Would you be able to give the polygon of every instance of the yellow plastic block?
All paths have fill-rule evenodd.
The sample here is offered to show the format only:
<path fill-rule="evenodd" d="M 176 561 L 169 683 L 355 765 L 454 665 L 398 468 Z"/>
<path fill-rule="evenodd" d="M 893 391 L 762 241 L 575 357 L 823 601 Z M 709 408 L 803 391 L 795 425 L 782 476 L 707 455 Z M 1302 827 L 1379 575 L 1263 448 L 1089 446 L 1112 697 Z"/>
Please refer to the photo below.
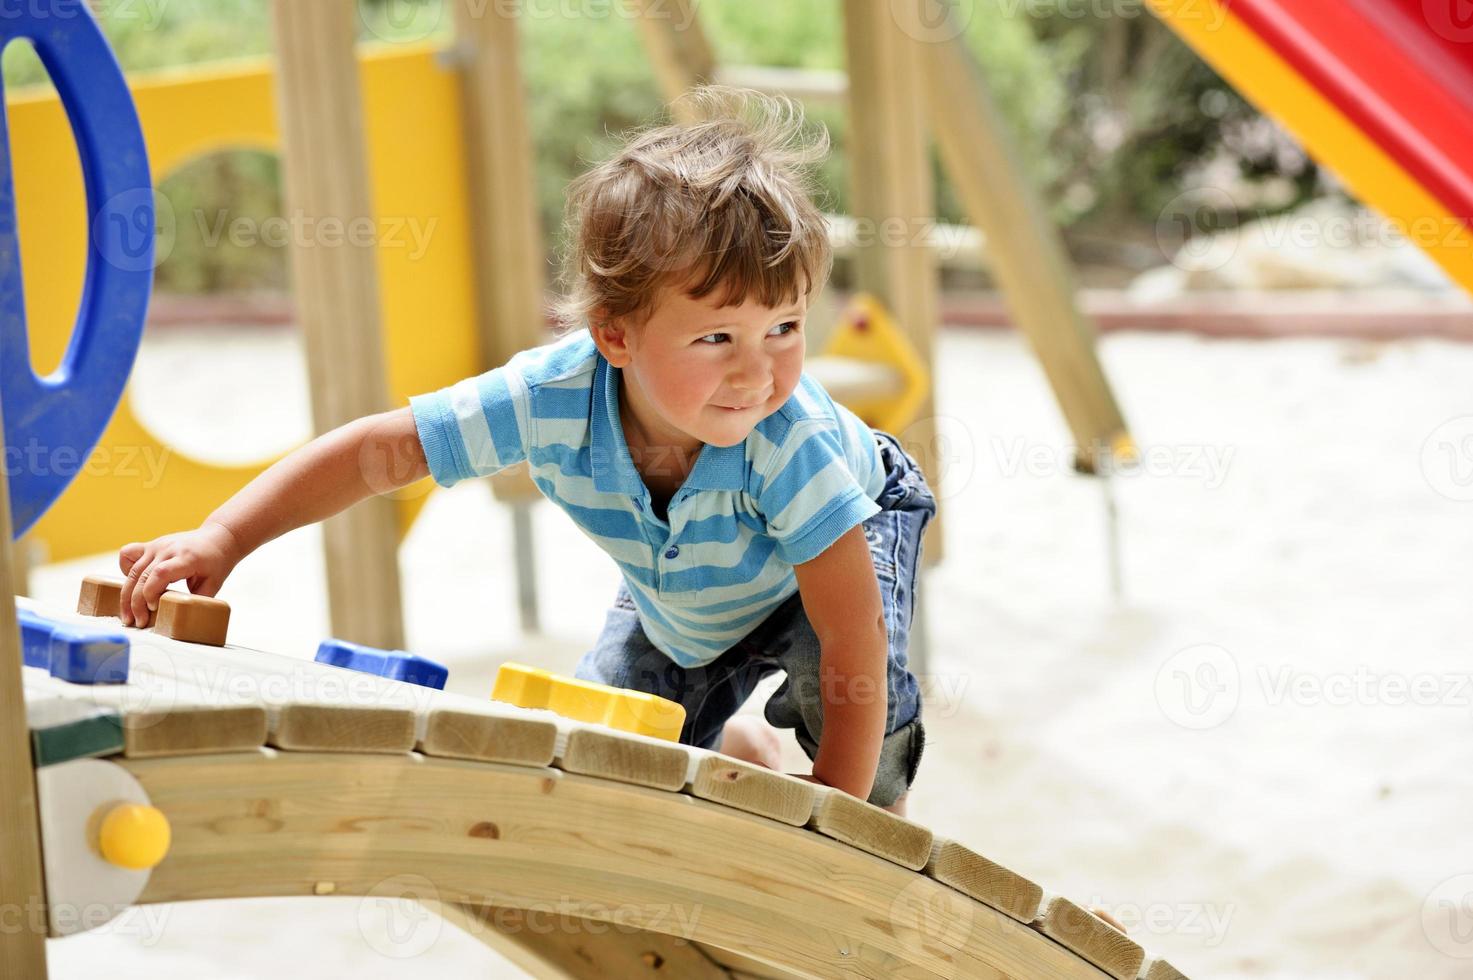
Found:
<path fill-rule="evenodd" d="M 860 293 L 855 295 L 842 313 L 822 353 L 827 356 L 843 357 L 886 365 L 899 371 L 903 380 L 902 392 L 892 397 L 864 399 L 846 403 L 846 407 L 867 424 L 897 435 L 914 421 L 930 389 L 930 373 L 905 334 L 894 322 L 883 304 L 871 294 Z"/>
<path fill-rule="evenodd" d="M 685 710 L 680 704 L 648 693 L 626 690 L 553 673 L 514 662 L 507 662 L 500 666 L 491 698 L 525 708 L 546 709 L 569 719 L 599 724 L 620 730 L 678 742 L 685 720 Z"/>
<path fill-rule="evenodd" d="M 162 812 L 155 807 L 132 803 L 122 803 L 112 807 L 102 819 L 98 833 L 98 845 L 103 857 L 113 865 L 133 870 L 148 870 L 161 862 L 168 852 L 171 840 L 170 824 Z"/>

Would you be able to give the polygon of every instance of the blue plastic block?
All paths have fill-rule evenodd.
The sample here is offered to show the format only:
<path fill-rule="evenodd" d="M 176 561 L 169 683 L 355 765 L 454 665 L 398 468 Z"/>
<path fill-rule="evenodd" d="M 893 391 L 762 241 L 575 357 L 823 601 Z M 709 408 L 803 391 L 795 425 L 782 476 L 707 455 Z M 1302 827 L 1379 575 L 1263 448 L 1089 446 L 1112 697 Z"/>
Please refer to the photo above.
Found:
<path fill-rule="evenodd" d="M 50 648 L 50 672 L 52 676 L 75 684 L 122 684 L 128 681 L 130 653 L 130 642 L 126 634 L 73 628 L 59 624 L 52 630 Z"/>
<path fill-rule="evenodd" d="M 321 642 L 315 658 L 317 662 L 435 689 L 443 689 L 448 677 L 448 669 L 442 665 L 422 657 L 402 651 L 389 651 L 372 648 L 342 640 L 330 638 Z"/>
<path fill-rule="evenodd" d="M 19 621 L 23 652 L 23 661 L 26 666 L 49 670 L 50 664 L 50 649 L 52 633 L 60 624 L 55 623 L 24 609 L 17 609 L 17 617 Z"/>

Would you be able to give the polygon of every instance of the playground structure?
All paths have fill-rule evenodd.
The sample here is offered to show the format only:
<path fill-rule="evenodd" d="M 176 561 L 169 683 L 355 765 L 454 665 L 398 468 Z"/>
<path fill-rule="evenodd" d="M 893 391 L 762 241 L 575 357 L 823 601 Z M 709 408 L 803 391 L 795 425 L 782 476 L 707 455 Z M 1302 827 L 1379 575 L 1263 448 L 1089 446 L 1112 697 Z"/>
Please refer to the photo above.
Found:
<path fill-rule="evenodd" d="M 537 974 L 598 976 L 1000 976 L 1166 978 L 1181 975 L 1086 912 L 953 842 L 836 792 L 707 752 L 528 709 L 512 709 L 241 648 L 199 647 L 128 629 L 135 670 L 122 685 L 74 685 L 23 669 L 10 603 L 0 605 L 0 903 L 11 909 L 45 910 L 41 928 L 0 936 L 0 974 L 44 976 L 43 934 L 73 931 L 56 912 L 213 897 L 366 893 L 394 876 L 416 876 L 399 894 L 412 894 Z M 133 355 L 148 293 L 106 269 L 147 273 L 152 263 L 126 244 L 127 219 L 88 238 L 89 286 L 77 336 L 96 329 L 98 303 L 111 298 L 113 344 L 71 342 L 65 371 L 52 384 L 25 384 L 26 346 L 7 330 L 1 348 L 8 443 L 46 423 L 53 390 L 97 377 L 96 400 L 115 402 Z M 336 37 L 337 80 L 352 76 L 351 37 L 340 8 L 299 2 L 279 4 L 283 84 L 300 74 L 309 40 Z M 158 812 L 172 836 L 166 855 L 148 871 L 147 833 L 139 834 L 139 859 L 112 863 L 92 853 L 92 818 L 111 816 L 119 799 Z M 500 911 L 554 902 L 579 895 L 570 917 L 634 909 L 632 934 L 576 929 L 548 936 L 505 929 Z M 89 172 L 87 214 L 152 215 L 148 184 L 141 141 L 116 170 Z M 1363 136 L 1356 157 L 1396 164 L 1408 194 L 1398 220 L 1445 213 L 1463 233 L 1466 210 L 1431 192 L 1405 152 Z M 117 730 L 117 741 L 36 767 L 30 739 L 59 718 Z M 122 81 L 96 41 L 68 49 L 91 67 L 87 102 L 116 125 L 134 118 Z M 318 321 L 340 315 L 343 296 L 371 305 L 378 293 L 326 285 L 373 282 L 373 262 L 359 254 L 353 267 L 298 275 L 303 291 L 320 287 Z M 916 57 L 909 35 L 864 20 L 869 8 L 852 4 L 850 53 L 883 47 L 876 64 Z M 25 522 L 34 521 L 63 488 L 13 481 L 0 487 L 0 559 L 9 546 L 12 487 Z M 364 181 L 327 181 L 320 168 L 298 179 L 296 198 L 320 201 L 334 193 L 365 199 Z M 95 619 L 21 602 L 27 614 L 81 630 L 116 629 Z M 0 213 L 9 297 L 19 297 L 15 221 Z M 698 927 L 682 933 L 655 914 L 676 902 L 702 908 Z M 259 697 L 222 704 L 209 681 L 222 675 L 245 682 Z M 1224 36 L 1248 43 L 1259 35 L 1236 20 L 1196 41 L 1212 52 Z M 299 133 L 324 109 L 283 97 L 283 115 Z M 88 126 L 74 77 L 61 96 L 85 136 Z M 900 288 L 884 300 L 908 327 L 907 303 L 924 301 Z M 1467 285 L 1467 252 L 1433 254 Z M 62 444 L 91 448 L 100 432 L 58 430 Z M 337 695 L 345 676 L 366 679 L 368 698 Z M 66 78 L 67 64 L 37 41 L 54 77 Z M 84 430 L 99 428 L 107 412 L 63 420 Z M 866 117 L 913 126 L 899 106 Z M 896 78 L 866 73 L 891 99 Z M 504 44 L 506 24 L 471 23 L 495 36 Z M 371 213 L 328 201 L 319 213 Z M 8 560 L 0 560 L 0 588 L 12 591 Z M 1326 106 L 1309 102 L 1305 117 L 1319 121 Z M 1362 132 L 1338 109 L 1343 135 Z M 479 255 L 518 245 L 482 242 Z M 812 880 L 825 882 L 824 901 L 814 901 Z M 341 398 L 373 400 L 372 387 Z M 352 337 L 319 340 L 352 348 Z"/>
<path fill-rule="evenodd" d="M 468 699 L 362 672 L 374 655 L 340 644 L 319 664 L 226 645 L 218 602 L 201 646 L 165 635 L 189 620 L 162 617 L 155 630 L 119 629 L 105 586 L 87 582 L 80 606 L 92 616 L 17 602 L 0 604 L 0 830 L 0 901 L 26 924 L 0 937 L 0 973 L 24 978 L 45 976 L 44 939 L 95 927 L 134 903 L 252 895 L 366 894 L 399 874 L 427 884 L 414 895 L 541 975 L 614 976 L 961 976 L 1136 977 L 1146 959 L 1143 949 L 1096 916 L 918 825 L 831 789 L 676 743 L 542 710 Z M 33 436 L 86 455 L 105 435 L 140 342 L 153 264 L 154 203 L 143 132 L 126 84 L 81 1 L 7 20 L 5 41 L 29 37 L 57 85 L 61 105 L 76 131 L 86 192 L 85 299 L 58 371 L 35 377 L 21 296 L 51 297 L 22 279 L 38 254 L 20 241 L 10 127 L 0 223 L 8 313 L 3 365 L 7 445 Z M 288 199 L 310 215 L 371 214 L 356 102 L 348 4 L 279 2 L 276 9 Z M 300 313 L 309 339 L 320 428 L 381 408 L 384 364 L 379 345 L 359 341 L 380 318 L 372 251 L 297 250 Z M 0 488 L 0 586 L 9 594 L 11 532 L 37 525 L 74 476 L 21 471 Z M 391 500 L 377 500 L 330 535 L 327 550 L 349 549 L 348 567 L 391 566 L 397 534 Z M 529 908 L 559 902 L 572 920 L 620 912 L 633 934 L 584 929 L 551 937 L 486 929 L 501 908 Z M 399 631 L 392 575 L 342 580 L 361 631 L 390 637 Z M 477 307 L 497 324 L 538 322 L 514 297 L 504 269 Z M 867 342 L 904 351 L 878 307 L 862 312 Z M 702 913 L 681 930 L 650 912 L 683 903 Z M 487 45 L 512 39 L 499 17 L 481 19 Z M 519 189 L 487 177 L 488 197 L 526 202 Z M 924 367 L 910 361 L 899 394 L 915 399 Z M 522 240 L 479 243 L 480 255 L 520 248 Z M 523 302 L 533 295 L 534 274 L 514 281 Z M 108 512 L 124 520 L 133 501 L 108 500 Z M 1180 976 L 1162 961 L 1151 961 L 1149 977 Z M 824 882 L 826 900 L 814 909 L 812 882 Z M 17 611 L 26 624 L 26 649 L 17 643 Z M 843 353 L 863 360 L 864 343 Z"/>
<path fill-rule="evenodd" d="M 403 45 L 354 51 L 352 5 L 304 4 L 282 8 L 276 20 L 277 58 L 174 72 L 130 81 L 150 161 L 157 174 L 224 146 L 280 150 L 288 212 L 312 226 L 332 216 L 375 216 L 379 245 L 293 249 L 297 318 L 306 341 L 314 428 L 318 433 L 505 362 L 513 353 L 549 339 L 542 333 L 544 279 L 514 17 L 475 15 L 484 6 L 457 0 L 454 46 Z M 1093 329 L 1075 310 L 1066 262 L 959 37 L 945 42 L 941 63 L 921 58 L 915 37 L 926 14 L 918 2 L 909 25 L 864 2 L 845 7 L 849 58 L 868 89 L 854 94 L 855 221 L 880 229 L 890 217 L 932 214 L 926 107 L 951 171 L 979 225 L 990 231 L 988 253 L 1050 379 L 1087 469 L 1101 452 L 1129 448 L 1129 438 L 1093 350 Z M 848 311 L 809 368 L 839 400 L 902 440 L 939 484 L 933 393 L 929 389 L 938 279 L 934 251 L 910 233 L 895 239 L 871 234 L 855 250 L 857 285 L 889 313 L 900 342 L 855 342 L 858 311 Z M 48 561 L 61 561 L 193 525 L 272 462 L 230 468 L 193 459 L 146 430 L 125 397 L 96 446 L 105 459 L 168 454 L 169 464 L 156 487 L 139 468 L 96 474 L 86 467 L 30 534 Z M 57 364 L 71 335 L 87 228 L 79 181 L 57 180 L 76 168 L 65 112 L 56 97 L 19 95 L 9 102 L 13 173 L 22 187 L 45 184 L 56 192 L 17 199 L 33 363 Z M 432 488 L 428 482 L 333 518 L 323 528 L 333 634 L 382 648 L 403 645 L 396 549 Z M 636 4 L 647 49 L 670 98 L 715 71 L 692 3 Z M 510 506 L 515 533 L 515 569 L 523 628 L 533 630 L 538 620 L 529 508 L 540 496 L 522 465 L 492 477 L 493 493 Z M 435 224 L 423 254 L 411 257 L 398 223 L 410 217 Z M 925 555 L 929 565 L 944 557 L 944 533 L 933 526 Z M 103 529 L 90 517 L 106 509 L 115 518 Z M 421 341 L 426 324 L 434 324 L 434 344 Z"/>

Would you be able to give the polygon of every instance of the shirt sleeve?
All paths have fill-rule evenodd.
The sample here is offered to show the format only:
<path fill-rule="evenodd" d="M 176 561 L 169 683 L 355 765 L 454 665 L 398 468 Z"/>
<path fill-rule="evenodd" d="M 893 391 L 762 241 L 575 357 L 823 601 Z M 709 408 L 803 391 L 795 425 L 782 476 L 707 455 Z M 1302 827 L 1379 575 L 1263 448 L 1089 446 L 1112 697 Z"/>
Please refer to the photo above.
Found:
<path fill-rule="evenodd" d="M 442 389 L 410 398 L 410 406 L 433 480 L 446 488 L 464 479 L 488 476 L 527 458 L 530 400 L 525 383 L 512 362 Z"/>
<path fill-rule="evenodd" d="M 832 545 L 841 535 L 881 510 L 850 470 L 841 437 L 830 423 L 816 420 L 798 423 L 788 434 L 766 468 L 756 504 L 766 518 L 768 534 L 776 541 L 776 550 L 779 557 L 793 566 L 814 559 Z"/>

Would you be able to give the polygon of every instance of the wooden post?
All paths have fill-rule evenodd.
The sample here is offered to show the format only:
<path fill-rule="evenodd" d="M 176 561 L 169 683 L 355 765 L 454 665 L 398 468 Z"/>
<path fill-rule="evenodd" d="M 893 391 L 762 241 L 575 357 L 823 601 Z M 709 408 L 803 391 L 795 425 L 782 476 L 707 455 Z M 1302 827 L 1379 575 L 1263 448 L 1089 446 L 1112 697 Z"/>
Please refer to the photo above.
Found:
<path fill-rule="evenodd" d="M 676 100 L 689 89 L 714 79 L 716 71 L 715 56 L 696 15 L 696 0 L 625 0 L 639 15 L 637 22 L 649 57 L 666 101 L 672 104 L 672 111 L 677 121 L 687 124 L 700 121 L 692 116 L 690 108 Z"/>
<path fill-rule="evenodd" d="M 1096 354 L 1094 326 L 1077 306 L 1071 264 L 1047 216 L 1038 193 L 1021 164 L 1004 121 L 959 31 L 939 30 L 922 60 L 929 112 L 942 159 L 973 222 L 986 233 L 988 261 L 1019 326 L 1037 353 L 1075 441 L 1080 469 L 1095 472 L 1103 454 L 1132 452 L 1123 418 Z M 942 23 L 946 5 L 940 0 L 913 0 L 927 6 L 928 24 Z"/>
<path fill-rule="evenodd" d="M 7 478 L 0 472 L 0 977 L 44 979 L 47 973 L 45 947 L 47 927 L 36 789 L 22 687 L 22 658 L 12 582 L 12 529 Z"/>
<path fill-rule="evenodd" d="M 849 84 L 849 154 L 852 211 L 862 238 L 854 260 L 858 287 L 879 297 L 905 331 L 924 364 L 933 367 L 938 301 L 938 279 L 934 256 L 924 234 L 934 222 L 935 206 L 921 86 L 921 45 L 901 30 L 892 13 L 892 4 L 861 0 L 845 0 L 843 8 Z M 940 493 L 937 453 L 934 393 L 920 407 L 918 420 L 897 436 L 920 464 L 932 486 Z M 926 565 L 937 563 L 943 555 L 940 513 L 926 535 Z"/>
<path fill-rule="evenodd" d="M 519 351 L 548 342 L 544 329 L 545 245 L 537 209 L 532 146 L 519 61 L 519 33 L 515 14 L 477 0 L 456 0 L 457 57 L 462 79 L 467 158 L 477 270 L 477 316 L 484 371 L 499 366 Z M 497 475 L 490 482 L 494 497 L 511 506 L 516 553 L 518 604 L 523 631 L 539 629 L 530 507 L 542 497 L 530 477 L 525 463 Z"/>
<path fill-rule="evenodd" d="M 299 218 L 311 242 L 292 250 L 295 297 L 307 348 L 315 430 L 321 433 L 388 407 L 379 291 L 374 247 L 345 232 L 354 223 L 373 218 L 365 157 L 360 90 L 354 48 L 354 6 L 347 0 L 273 0 L 273 22 L 278 63 L 277 100 L 282 136 L 282 165 L 286 207 Z M 387 497 L 374 497 L 323 523 L 332 630 L 335 636 L 379 647 L 396 648 L 403 646 L 396 503 Z"/>

